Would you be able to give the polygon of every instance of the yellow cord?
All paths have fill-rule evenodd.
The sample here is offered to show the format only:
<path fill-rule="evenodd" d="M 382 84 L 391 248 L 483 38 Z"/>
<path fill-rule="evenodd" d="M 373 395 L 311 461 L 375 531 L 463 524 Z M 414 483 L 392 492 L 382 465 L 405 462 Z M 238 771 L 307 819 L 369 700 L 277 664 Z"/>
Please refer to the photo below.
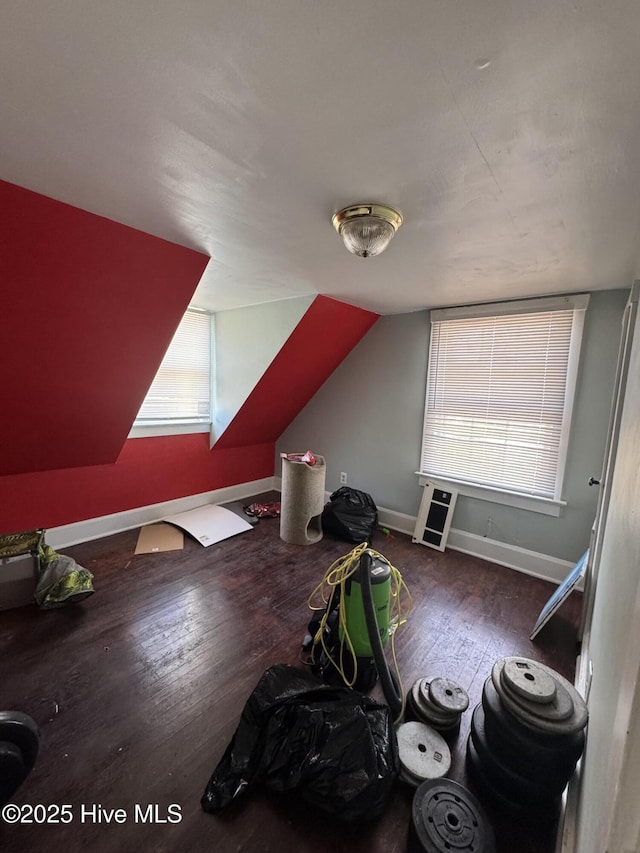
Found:
<path fill-rule="evenodd" d="M 347 630 L 345 595 L 345 585 L 348 578 L 358 570 L 361 556 L 365 550 L 369 550 L 372 558 L 377 558 L 389 565 L 391 576 L 389 613 L 390 621 L 390 640 L 393 662 L 399 687 L 403 697 L 400 718 L 404 712 L 404 697 L 395 648 L 395 635 L 398 628 L 406 622 L 412 608 L 412 597 L 400 573 L 382 554 L 368 547 L 365 542 L 334 562 L 327 570 L 322 580 L 309 596 L 308 605 L 311 610 L 324 610 L 324 614 L 313 640 L 314 646 L 320 644 L 330 662 L 336 669 L 347 686 L 353 687 L 357 676 L 357 661 L 352 642 Z M 342 630 L 342 639 L 340 645 L 340 657 L 335 661 L 325 643 L 325 628 L 332 609 L 331 604 L 335 591 L 340 588 L 339 617 L 339 624 Z M 353 662 L 353 677 L 349 679 L 344 670 L 343 659 L 345 644 L 349 651 Z M 322 604 L 318 605 L 313 603 L 320 597 Z"/>

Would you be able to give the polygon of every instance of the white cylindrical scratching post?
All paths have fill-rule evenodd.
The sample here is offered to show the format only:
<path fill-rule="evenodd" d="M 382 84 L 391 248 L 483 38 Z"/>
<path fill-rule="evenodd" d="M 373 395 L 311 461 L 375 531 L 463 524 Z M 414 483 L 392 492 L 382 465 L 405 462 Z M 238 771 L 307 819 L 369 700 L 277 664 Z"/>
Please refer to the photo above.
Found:
<path fill-rule="evenodd" d="M 282 479 L 280 525 L 280 538 L 289 544 L 310 545 L 322 539 L 321 515 L 324 507 L 324 498 L 326 467 L 324 457 L 316 455 L 315 465 L 311 466 L 305 462 L 293 461 L 282 457 Z"/>

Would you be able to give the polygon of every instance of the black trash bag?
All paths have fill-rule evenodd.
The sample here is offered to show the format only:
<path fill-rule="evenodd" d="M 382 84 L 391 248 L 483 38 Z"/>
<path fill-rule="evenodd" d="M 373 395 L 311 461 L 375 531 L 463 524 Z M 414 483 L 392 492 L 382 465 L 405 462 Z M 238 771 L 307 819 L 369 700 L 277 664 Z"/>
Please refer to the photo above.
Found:
<path fill-rule="evenodd" d="M 360 544 L 364 542 L 371 542 L 378 523 L 378 516 L 376 504 L 370 495 L 362 491 L 344 486 L 333 492 L 330 496 L 330 500 L 325 506 L 322 513 L 322 527 L 324 532 L 328 532 L 339 538 L 355 544 Z"/>
<path fill-rule="evenodd" d="M 303 799 L 329 814 L 346 821 L 370 820 L 378 817 L 385 811 L 399 768 L 397 741 L 389 707 L 349 688 L 322 684 L 310 673 L 280 663 L 265 672 L 245 705 L 237 730 L 211 777 L 201 800 L 202 808 L 208 812 L 218 812 L 259 783 L 276 792 L 294 791 Z"/>

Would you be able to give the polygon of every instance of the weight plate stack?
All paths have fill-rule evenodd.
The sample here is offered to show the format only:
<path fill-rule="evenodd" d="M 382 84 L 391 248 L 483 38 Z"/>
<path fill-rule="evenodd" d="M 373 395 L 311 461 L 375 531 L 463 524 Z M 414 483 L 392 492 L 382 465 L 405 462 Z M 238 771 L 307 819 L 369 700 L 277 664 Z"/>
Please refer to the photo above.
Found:
<path fill-rule="evenodd" d="M 408 841 L 408 849 L 409 853 L 487 853 L 495 853 L 496 848 L 494 831 L 480 804 L 473 794 L 461 785 L 451 780 L 440 779 L 423 782 L 417 789 L 414 795 Z"/>
<path fill-rule="evenodd" d="M 460 729 L 461 715 L 468 705 L 468 696 L 462 688 L 449 680 L 444 678 L 431 678 L 417 678 L 407 696 L 407 708 L 411 717 L 435 729 L 447 738 L 457 735 Z"/>
<path fill-rule="evenodd" d="M 586 704 L 576 689 L 558 673 L 543 664 L 520 658 L 508 658 L 497 661 L 494 665 L 490 676 L 503 704 L 511 714 L 517 718 L 527 727 L 539 732 L 545 732 L 549 734 L 569 734 L 583 729 L 587 725 L 588 715 Z M 504 667 L 510 660 L 530 663 L 552 677 L 556 685 L 556 693 L 552 699 L 543 703 L 538 699 L 533 700 L 513 691 L 504 675 Z"/>
<path fill-rule="evenodd" d="M 583 730 L 563 735 L 555 735 L 544 732 L 537 733 L 523 725 L 505 709 L 493 684 L 492 679 L 488 678 L 485 683 L 482 694 L 486 737 L 491 750 L 495 752 L 500 761 L 518 772 L 526 774 L 537 781 L 544 781 L 550 774 L 563 776 L 568 781 L 584 748 L 585 736 Z"/>
<path fill-rule="evenodd" d="M 467 766 L 474 781 L 491 802 L 501 811 L 506 811 L 518 816 L 522 822 L 541 823 L 551 822 L 558 817 L 561 801 L 561 797 L 551 801 L 549 806 L 524 804 L 513 797 L 510 792 L 503 791 L 495 786 L 480 759 L 471 737 L 468 737 L 466 750 Z"/>
<path fill-rule="evenodd" d="M 561 774 L 548 772 L 546 778 L 542 779 L 532 777 L 527 766 L 521 766 L 518 771 L 511 765 L 502 761 L 491 747 L 486 736 L 484 711 L 480 703 L 473 711 L 470 733 L 479 758 L 489 776 L 497 788 L 509 792 L 513 799 L 524 804 L 533 803 L 544 803 L 560 795 L 566 786 L 567 779 Z"/>
<path fill-rule="evenodd" d="M 510 657 L 496 661 L 483 689 L 482 702 L 474 710 L 467 750 L 467 758 L 472 772 L 481 785 L 503 804 L 518 809 L 527 809 L 538 815 L 556 815 L 561 794 L 572 775 L 584 747 L 587 710 L 583 699 L 569 682 L 549 667 L 526 658 Z"/>
<path fill-rule="evenodd" d="M 445 740 L 437 731 L 423 723 L 415 721 L 400 724 L 396 730 L 400 768 L 400 779 L 415 787 L 425 781 L 440 778 L 446 775 L 450 768 L 451 762 L 451 753 Z"/>
<path fill-rule="evenodd" d="M 492 782 L 479 758 L 477 751 L 470 736 L 467 740 L 466 750 L 467 768 L 470 771 L 471 777 L 479 788 L 488 796 L 491 801 L 499 806 L 506 811 L 511 812 L 520 812 L 524 808 L 521 803 L 511 797 L 509 792 L 503 792 L 497 788 Z"/>

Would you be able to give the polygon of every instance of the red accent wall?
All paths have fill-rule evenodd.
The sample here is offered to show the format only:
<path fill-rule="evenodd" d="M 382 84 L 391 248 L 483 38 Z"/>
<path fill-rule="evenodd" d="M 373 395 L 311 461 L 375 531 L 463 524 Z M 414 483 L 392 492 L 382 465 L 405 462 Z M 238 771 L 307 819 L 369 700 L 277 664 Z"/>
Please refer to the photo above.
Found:
<path fill-rule="evenodd" d="M 377 319 L 379 315 L 321 296 L 317 297 L 212 451 L 208 434 L 126 439 L 135 415 L 207 263 L 207 256 L 0 181 L 0 265 L 2 333 L 0 380 L 0 534 L 37 527 L 50 528 L 273 476 L 276 439 Z"/>
<path fill-rule="evenodd" d="M 208 433 L 127 440 L 116 464 L 67 469 L 0 477 L 0 534 L 39 527 L 48 528 L 200 493 L 256 479 L 273 476 L 275 447 L 273 442 L 235 450 L 210 450 Z"/>
<path fill-rule="evenodd" d="M 0 364 L 0 475 L 111 463 L 117 459 L 136 414 L 171 339 L 207 264 L 207 256 L 0 180 L 0 265 L 2 333 Z"/>
<path fill-rule="evenodd" d="M 336 368 L 379 318 L 378 314 L 319 295 L 314 301 L 263 375 L 254 389 L 215 445 L 215 449 L 245 446 L 267 441 L 275 442 Z"/>

